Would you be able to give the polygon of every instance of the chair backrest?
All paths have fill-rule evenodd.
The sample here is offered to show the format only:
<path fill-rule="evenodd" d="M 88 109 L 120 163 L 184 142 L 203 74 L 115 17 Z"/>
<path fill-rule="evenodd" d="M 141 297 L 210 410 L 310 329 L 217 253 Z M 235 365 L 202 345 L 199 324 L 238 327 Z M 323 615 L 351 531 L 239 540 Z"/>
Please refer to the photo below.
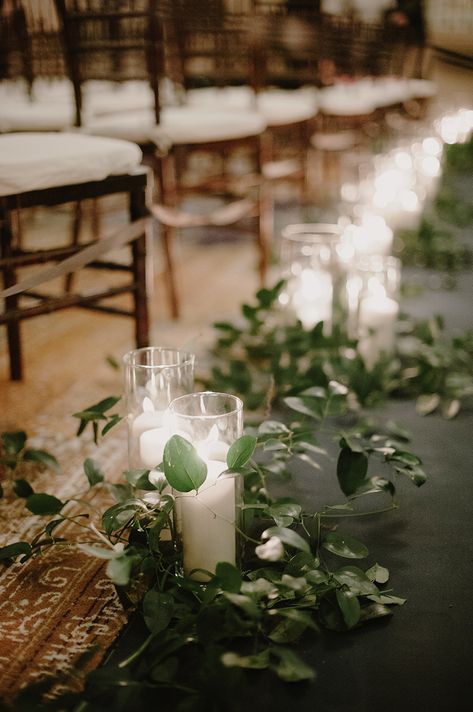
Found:
<path fill-rule="evenodd" d="M 155 118 L 158 124 L 160 111 L 159 92 L 159 81 L 164 72 L 162 21 L 157 0 L 62 0 L 55 0 L 58 14 L 62 24 L 65 54 L 69 76 L 73 84 L 76 106 L 76 125 L 82 125 L 83 85 L 88 80 L 104 80 L 120 82 L 131 80 L 146 80 L 150 84 L 154 97 Z"/>
<path fill-rule="evenodd" d="M 251 81 L 253 69 L 253 60 L 250 50 L 251 38 L 248 21 L 248 0 L 234 0 L 230 3 L 223 0 L 207 0 L 201 3 L 190 0 L 175 0 L 168 3 L 165 22 L 166 48 L 165 52 L 168 71 L 171 77 L 182 85 L 185 90 L 198 87 L 246 84 Z"/>
<path fill-rule="evenodd" d="M 33 80 L 33 73 L 31 51 L 31 42 L 28 33 L 26 16 L 24 8 L 18 0 L 13 1 L 0 7 L 0 79 L 25 79 L 31 88 Z"/>
<path fill-rule="evenodd" d="M 24 79 L 27 83 L 30 93 L 35 78 L 65 78 L 66 72 L 59 21 L 57 16 L 54 0 L 42 0 L 38 2 L 31 0 L 9 0 L 0 11 L 0 78 L 15 79 Z"/>

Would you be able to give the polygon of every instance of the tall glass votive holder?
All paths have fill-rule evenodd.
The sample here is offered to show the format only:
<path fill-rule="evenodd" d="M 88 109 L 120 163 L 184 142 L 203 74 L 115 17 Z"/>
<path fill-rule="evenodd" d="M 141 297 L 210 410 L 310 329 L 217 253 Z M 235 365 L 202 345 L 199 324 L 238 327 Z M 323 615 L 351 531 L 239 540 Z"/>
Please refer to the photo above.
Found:
<path fill-rule="evenodd" d="M 130 469 L 153 469 L 161 463 L 165 443 L 169 436 L 166 424 L 166 410 L 173 399 L 193 391 L 194 381 L 194 355 L 185 351 L 164 347 L 147 347 L 130 351 L 124 356 L 125 374 L 125 392 L 128 427 L 128 449 Z"/>
<path fill-rule="evenodd" d="M 389 356 L 395 349 L 396 327 L 399 310 L 399 299 L 401 272 L 401 263 L 399 259 L 391 256 L 377 256 L 365 257 L 357 261 L 347 281 L 347 291 L 350 308 L 352 335 L 358 339 L 358 351 L 369 370 L 377 363 L 382 356 Z"/>
<path fill-rule="evenodd" d="M 176 398 L 169 406 L 170 431 L 189 440 L 207 465 L 207 478 L 199 489 L 187 493 L 175 492 L 176 502 L 177 527 L 182 543 L 184 573 L 199 581 L 207 581 L 219 562 L 228 562 L 235 565 L 239 559 L 239 546 L 238 527 L 241 497 L 240 478 L 222 473 L 227 469 L 226 459 L 229 448 L 243 433 L 243 402 L 237 397 L 229 394 L 210 392 L 201 392 Z"/>
<path fill-rule="evenodd" d="M 281 260 L 281 272 L 286 285 L 280 296 L 280 304 L 294 314 L 301 322 L 304 328 L 310 330 L 320 322 L 324 322 L 324 334 L 330 334 L 332 327 L 337 291 L 338 275 L 335 249 L 340 237 L 341 228 L 335 224 L 314 223 L 316 224 L 292 224 L 283 228 L 280 254 Z"/>

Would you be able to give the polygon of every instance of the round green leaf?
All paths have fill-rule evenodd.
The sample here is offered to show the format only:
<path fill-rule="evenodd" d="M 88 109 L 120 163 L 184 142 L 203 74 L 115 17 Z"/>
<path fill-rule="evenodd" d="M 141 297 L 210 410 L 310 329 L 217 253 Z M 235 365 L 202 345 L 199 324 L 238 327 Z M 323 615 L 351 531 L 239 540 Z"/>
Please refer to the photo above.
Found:
<path fill-rule="evenodd" d="M 388 581 L 389 577 L 389 570 L 386 568 L 376 563 L 366 571 L 366 574 L 369 579 L 376 582 L 380 584 L 384 584 Z"/>
<path fill-rule="evenodd" d="M 5 432 L 1 434 L 1 439 L 6 452 L 10 454 L 19 454 L 26 444 L 27 436 L 24 431 L 17 431 L 13 432 Z"/>
<path fill-rule="evenodd" d="M 165 445 L 163 459 L 164 473 L 167 480 L 173 489 L 182 492 L 187 492 L 198 489 L 202 485 L 206 478 L 207 474 L 207 467 L 205 463 L 198 455 L 192 444 L 187 440 L 178 435 L 174 435 Z"/>
<path fill-rule="evenodd" d="M 278 537 L 284 544 L 303 551 L 310 552 L 310 547 L 307 541 L 294 531 L 291 529 L 284 527 L 270 527 L 263 532 L 262 537 L 264 539 L 268 539 L 273 536 Z"/>
<path fill-rule="evenodd" d="M 376 586 L 370 578 L 360 569 L 354 566 L 346 566 L 337 570 L 333 575 L 334 577 L 339 583 L 348 587 L 353 594 L 357 595 L 366 595 L 379 593 Z"/>
<path fill-rule="evenodd" d="M 22 555 L 29 556 L 31 553 L 31 545 L 27 542 L 17 542 L 0 548 L 0 560 L 5 560 L 13 558 L 17 556 Z"/>
<path fill-rule="evenodd" d="M 60 468 L 59 464 L 57 460 L 54 456 L 47 452 L 43 450 L 35 449 L 27 449 L 24 454 L 24 460 L 38 462 L 44 464 L 47 468 L 56 472 L 60 472 Z"/>
<path fill-rule="evenodd" d="M 36 493 L 29 496 L 26 501 L 26 506 L 33 514 L 40 515 L 56 514 L 60 512 L 65 503 L 54 496 L 44 493 Z"/>
<path fill-rule="evenodd" d="M 367 547 L 359 541 L 348 535 L 342 535 L 335 532 L 330 532 L 325 538 L 323 545 L 327 550 L 336 555 L 346 558 L 363 559 L 369 554 Z"/>
<path fill-rule="evenodd" d="M 345 623 L 348 628 L 351 628 L 359 622 L 361 609 L 357 596 L 352 591 L 343 589 L 337 589 L 336 594 L 337 602 L 341 611 Z"/>
<path fill-rule="evenodd" d="M 33 494 L 34 491 L 30 484 L 26 480 L 22 479 L 16 479 L 13 485 L 13 489 L 16 495 L 20 497 L 26 498 Z"/>
<path fill-rule="evenodd" d="M 244 435 L 235 441 L 231 446 L 227 454 L 227 465 L 229 469 L 237 470 L 245 466 L 253 454 L 258 440 L 254 437 L 249 435 Z"/>
<path fill-rule="evenodd" d="M 151 589 L 145 595 L 143 601 L 143 615 L 147 626 L 152 633 L 158 633 L 166 629 L 171 620 L 174 610 L 174 602 L 173 598 L 170 594 L 164 593 Z"/>
<path fill-rule="evenodd" d="M 105 476 L 99 465 L 96 461 L 91 458 L 87 458 L 83 463 L 84 471 L 89 483 L 89 486 L 92 487 L 96 484 L 104 481 Z"/>
<path fill-rule="evenodd" d="M 242 581 L 241 575 L 238 569 L 228 562 L 219 562 L 216 567 L 216 575 L 220 582 L 221 587 L 223 590 L 235 593 L 239 593 Z"/>
<path fill-rule="evenodd" d="M 353 451 L 348 447 L 343 447 L 340 452 L 337 464 L 337 475 L 340 487 L 343 493 L 347 496 L 355 494 L 359 487 L 361 487 L 365 481 L 368 467 L 368 458 L 365 453 Z"/>

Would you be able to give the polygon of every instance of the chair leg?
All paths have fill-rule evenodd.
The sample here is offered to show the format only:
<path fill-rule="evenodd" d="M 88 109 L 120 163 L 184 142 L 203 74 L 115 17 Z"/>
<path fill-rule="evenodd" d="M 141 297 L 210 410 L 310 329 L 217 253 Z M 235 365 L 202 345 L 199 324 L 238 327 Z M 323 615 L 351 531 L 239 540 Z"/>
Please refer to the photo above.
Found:
<path fill-rule="evenodd" d="M 162 158 L 155 166 L 155 174 L 157 181 L 159 197 L 164 205 L 174 205 L 177 200 L 177 174 L 178 169 L 175 163 L 182 160 L 182 156 L 177 151 L 177 155 L 169 155 Z M 173 228 L 162 223 L 160 227 L 166 270 L 166 279 L 169 304 L 172 318 L 177 320 L 180 312 L 175 272 L 171 245 L 173 238 Z"/>
<path fill-rule="evenodd" d="M 149 324 L 148 299 L 146 281 L 146 235 L 144 234 L 132 242 L 131 248 L 132 256 L 134 281 L 136 286 L 133 294 L 134 302 L 135 334 L 135 340 L 137 348 L 145 347 L 149 345 Z M 147 213 L 144 190 L 130 193 L 130 201 L 129 214 L 132 221 L 145 217 Z"/>
<path fill-rule="evenodd" d="M 168 296 L 171 313 L 173 319 L 177 319 L 179 316 L 179 303 L 178 299 L 174 265 L 172 254 L 171 245 L 173 229 L 163 224 L 160 226 L 161 232 L 162 242 L 166 268 L 166 275 Z"/>
<path fill-rule="evenodd" d="M 82 206 L 81 201 L 76 201 L 74 205 L 74 212 L 72 228 L 71 245 L 77 246 L 79 242 L 80 231 L 82 220 Z M 70 293 L 72 289 L 75 276 L 74 272 L 69 274 L 65 276 L 64 287 L 66 293 Z"/>
<path fill-rule="evenodd" d="M 17 381 L 22 380 L 23 373 L 20 325 L 19 318 L 8 322 L 6 326 L 7 330 L 7 338 L 9 354 L 10 374 L 10 379 Z M 1 235 L 1 248 L 0 255 L 5 260 L 12 256 L 12 233 L 9 214 L 5 213 L 0 221 L 2 226 Z M 6 266 L 2 268 L 3 276 L 3 283 L 5 289 L 15 284 L 17 280 L 15 268 Z M 5 298 L 5 311 L 16 311 L 18 307 L 18 294 Z"/>

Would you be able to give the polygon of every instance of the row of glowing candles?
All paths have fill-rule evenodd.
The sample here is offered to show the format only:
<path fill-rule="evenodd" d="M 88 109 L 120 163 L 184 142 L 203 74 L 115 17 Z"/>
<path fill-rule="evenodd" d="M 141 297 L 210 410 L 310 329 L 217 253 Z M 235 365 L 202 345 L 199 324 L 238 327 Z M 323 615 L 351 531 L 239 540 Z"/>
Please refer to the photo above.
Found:
<path fill-rule="evenodd" d="M 417 135 L 414 141 L 403 140 L 384 154 L 374 157 L 371 167 L 356 183 L 345 182 L 341 188 L 341 197 L 348 216 L 340 218 L 337 225 L 289 225 L 282 232 L 281 259 L 287 287 L 280 297 L 281 306 L 291 309 L 307 330 L 323 320 L 325 333 L 330 333 L 335 301 L 345 314 L 344 326 L 350 336 L 358 340 L 358 350 L 368 368 L 372 368 L 383 354 L 388 355 L 394 350 L 396 325 L 399 311 L 400 261 L 392 256 L 394 231 L 417 229 L 427 200 L 436 194 L 441 176 L 444 144 L 461 143 L 467 141 L 473 128 L 473 110 L 460 109 L 440 117 L 426 135 Z"/>

